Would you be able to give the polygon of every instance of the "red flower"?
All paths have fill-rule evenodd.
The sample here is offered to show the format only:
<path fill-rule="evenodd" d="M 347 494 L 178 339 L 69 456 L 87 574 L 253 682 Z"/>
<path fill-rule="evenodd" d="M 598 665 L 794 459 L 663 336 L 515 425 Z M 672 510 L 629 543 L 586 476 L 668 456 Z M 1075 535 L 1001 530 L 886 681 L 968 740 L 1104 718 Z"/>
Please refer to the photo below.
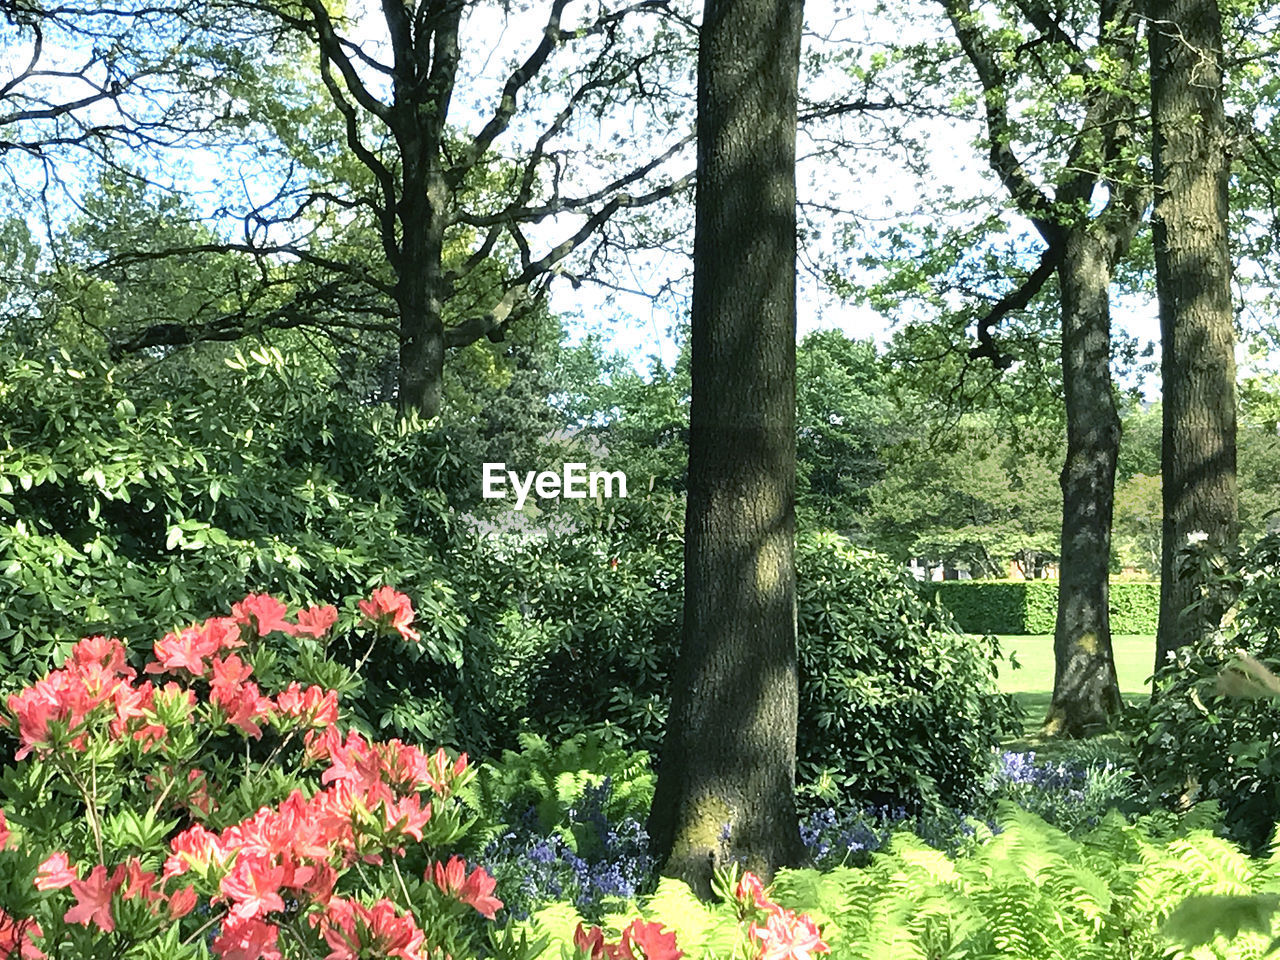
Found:
<path fill-rule="evenodd" d="M 171 919 L 179 919 L 192 911 L 197 903 L 197 895 L 194 887 L 185 887 L 176 891 L 168 897 L 168 911 Z"/>
<path fill-rule="evenodd" d="M 238 623 L 256 629 L 258 636 L 263 637 L 277 631 L 292 635 L 297 632 L 297 628 L 286 620 L 287 606 L 282 602 L 266 594 L 251 594 L 232 607 L 232 617 Z"/>
<path fill-rule="evenodd" d="M 656 922 L 646 922 L 638 918 L 622 931 L 620 943 L 607 943 L 602 929 L 595 926 L 586 932 L 580 922 L 574 933 L 573 942 L 578 951 L 586 951 L 589 960 L 680 960 L 685 954 L 677 948 L 675 932 L 663 932 L 661 924 Z M 637 958 L 632 945 L 640 947 L 642 958 Z"/>
<path fill-rule="evenodd" d="M 0 958 L 7 960 L 42 960 L 47 956 L 35 946 L 31 938 L 43 936 L 40 925 L 33 919 L 20 919 L 12 917 L 0 909 Z"/>
<path fill-rule="evenodd" d="M 91 920 L 104 932 L 114 932 L 114 921 L 110 911 L 112 897 L 124 880 L 124 869 L 120 866 L 109 879 L 104 865 L 99 864 L 93 868 L 86 880 L 75 880 L 70 883 L 71 891 L 77 900 L 77 904 L 66 912 L 63 920 L 68 923 L 78 923 L 88 926 Z"/>
<path fill-rule="evenodd" d="M 140 862 L 137 857 L 132 857 L 125 865 L 124 873 L 125 887 L 122 897 L 125 901 L 140 898 L 149 903 L 163 899 L 163 893 L 154 887 L 157 877 L 155 873 L 142 871 Z"/>
<path fill-rule="evenodd" d="M 338 721 L 338 692 L 311 685 L 304 690 L 295 682 L 275 697 L 276 710 L 281 714 L 299 720 L 303 726 L 317 728 L 329 728 Z"/>
<path fill-rule="evenodd" d="M 433 810 L 429 804 L 424 807 L 418 795 L 412 795 L 399 800 L 386 803 L 384 816 L 388 834 L 397 834 L 411 837 L 418 842 L 422 842 L 422 829 L 430 819 Z"/>
<path fill-rule="evenodd" d="M 822 939 L 814 921 L 807 915 L 797 916 L 794 912 L 776 906 L 764 928 L 752 923 L 749 934 L 760 941 L 761 950 L 757 960 L 809 960 L 813 954 L 830 952 L 830 948 Z"/>
<path fill-rule="evenodd" d="M 623 931 L 621 943 L 623 949 L 630 955 L 630 944 L 634 943 L 642 949 L 645 960 L 680 960 L 685 954 L 676 946 L 676 934 L 672 931 L 662 932 L 662 924 L 655 922 L 646 922 L 637 918 Z"/>
<path fill-rule="evenodd" d="M 278 866 L 268 867 L 242 850 L 232 872 L 222 879 L 220 888 L 222 893 L 235 902 L 231 909 L 231 916 L 246 920 L 260 917 L 270 912 L 284 910 L 284 903 L 279 893 L 280 886 L 284 876 L 284 869 Z"/>
<path fill-rule="evenodd" d="M 296 630 L 298 634 L 308 634 L 317 638 L 324 636 L 336 622 L 338 617 L 338 610 L 332 604 L 323 606 L 312 606 L 299 612 L 297 619 L 297 626 Z"/>
<path fill-rule="evenodd" d="M 201 628 L 193 626 L 176 633 L 167 634 L 164 638 L 154 643 L 153 649 L 156 662 L 148 664 L 145 669 L 146 673 L 153 674 L 186 669 L 191 675 L 201 677 L 207 672 L 206 659 L 218 652 L 218 641 Z"/>
<path fill-rule="evenodd" d="M 593 926 L 589 931 L 585 931 L 580 921 L 573 934 L 573 942 L 576 950 L 588 952 L 588 960 L 604 960 L 606 948 L 603 930 L 597 926 Z"/>
<path fill-rule="evenodd" d="M 760 878 L 748 870 L 739 881 L 735 889 L 735 897 L 743 907 L 753 907 L 770 912 L 778 907 L 769 900 Z"/>
<path fill-rule="evenodd" d="M 282 955 L 277 947 L 278 927 L 257 919 L 244 919 L 229 915 L 212 945 L 215 953 L 224 960 L 282 960 Z"/>
<path fill-rule="evenodd" d="M 401 915 L 393 903 L 385 898 L 368 907 L 360 903 L 335 897 L 322 914 L 312 919 L 313 925 L 319 925 L 323 936 L 331 951 L 325 960 L 354 960 L 366 956 L 419 960 L 423 958 L 424 935 L 411 915 Z"/>
<path fill-rule="evenodd" d="M 6 846 L 10 836 L 11 831 L 9 830 L 3 810 L 0 808 L 0 851 Z"/>
<path fill-rule="evenodd" d="M 361 612 L 381 629 L 387 632 L 398 632 L 406 641 L 415 642 L 420 641 L 420 635 L 409 626 L 413 621 L 415 615 L 409 598 L 388 586 L 384 586 L 375 590 L 369 600 L 361 600 L 358 605 Z"/>
<path fill-rule="evenodd" d="M 496 886 L 496 881 L 486 873 L 482 867 L 476 867 L 469 876 L 465 875 L 466 867 L 465 861 L 455 855 L 446 864 L 434 863 L 434 881 L 438 888 L 475 908 L 479 913 L 489 919 L 494 919 L 497 910 L 503 906 L 501 901 L 491 896 Z M 423 879 L 431 879 L 429 875 Z"/>
<path fill-rule="evenodd" d="M 81 640 L 73 647 L 69 658 L 72 664 L 79 667 L 97 666 L 110 674 L 120 676 L 132 680 L 137 674 L 126 664 L 126 652 L 122 641 L 114 637 L 92 636 Z"/>
<path fill-rule="evenodd" d="M 450 763 L 442 746 L 432 757 L 428 767 L 427 782 L 436 794 L 444 795 L 449 792 L 453 785 L 463 774 L 467 768 L 467 754 L 463 753 L 454 761 Z"/>
<path fill-rule="evenodd" d="M 171 853 L 164 866 L 163 876 L 165 880 L 187 872 L 193 865 L 202 869 L 216 860 L 220 862 L 226 859 L 228 855 L 219 838 L 200 824 L 196 824 L 174 837 L 170 842 Z"/>

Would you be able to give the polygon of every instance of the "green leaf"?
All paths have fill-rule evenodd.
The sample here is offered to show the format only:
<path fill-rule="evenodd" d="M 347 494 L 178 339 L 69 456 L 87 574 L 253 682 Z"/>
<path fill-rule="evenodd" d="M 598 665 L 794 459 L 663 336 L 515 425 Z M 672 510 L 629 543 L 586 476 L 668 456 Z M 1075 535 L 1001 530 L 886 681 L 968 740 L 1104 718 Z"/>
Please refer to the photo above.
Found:
<path fill-rule="evenodd" d="M 1245 932 L 1270 933 L 1275 915 L 1280 909 L 1280 895 L 1273 894 L 1241 895 L 1196 895 L 1189 897 L 1176 908 L 1161 929 L 1166 937 L 1189 947 L 1209 944 L 1219 937 L 1233 939 Z"/>

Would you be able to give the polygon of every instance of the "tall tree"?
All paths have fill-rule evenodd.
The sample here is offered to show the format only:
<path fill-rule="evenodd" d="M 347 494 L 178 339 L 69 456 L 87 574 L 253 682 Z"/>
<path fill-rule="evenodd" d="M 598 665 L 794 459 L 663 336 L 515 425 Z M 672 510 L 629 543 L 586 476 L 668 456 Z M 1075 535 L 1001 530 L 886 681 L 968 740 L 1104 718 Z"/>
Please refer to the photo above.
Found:
<path fill-rule="evenodd" d="M 236 23 L 263 24 L 257 31 L 268 36 L 286 29 L 295 56 L 313 57 L 334 140 L 318 147 L 285 128 L 295 111 L 243 78 L 264 74 L 272 84 L 281 72 L 265 71 L 236 51 L 220 50 L 250 112 L 239 120 L 271 126 L 286 144 L 286 160 L 338 155 L 347 169 L 315 171 L 309 183 L 286 182 L 278 193 L 244 211 L 244 240 L 168 253 L 181 256 L 236 250 L 272 266 L 282 259 L 298 261 L 310 272 L 292 304 L 224 316 L 197 328 L 174 324 L 155 325 L 116 345 L 119 352 L 207 339 L 233 339 L 266 326 L 317 326 L 314 301 L 339 295 L 364 302 L 365 319 L 398 339 L 398 401 L 402 411 L 434 416 L 441 407 L 445 351 L 487 338 L 500 342 L 512 320 L 576 254 L 601 242 L 619 211 L 650 205 L 682 191 L 692 178 L 669 172 L 691 140 L 674 89 L 689 31 L 669 0 L 642 0 L 570 16 L 568 0 L 553 0 L 489 103 L 470 103 L 480 89 L 467 71 L 468 46 L 484 42 L 485 13 L 518 22 L 515 11 L 486 10 L 473 0 L 423 0 L 379 5 L 384 41 L 380 46 L 353 39 L 355 25 L 322 0 L 224 0 L 214 5 Z M 371 243 L 337 257 L 322 240 L 356 220 L 369 230 Z M 465 299 L 485 288 L 453 324 L 446 324 L 449 301 Z M 595 144 L 597 122 L 612 125 L 608 144 Z M 445 256 L 461 239 L 466 248 L 464 256 Z M 548 224 L 561 227 L 556 241 L 546 242 Z M 633 115 L 623 118 L 612 112 L 624 101 Z M 494 278 L 498 261 L 507 268 Z"/>
<path fill-rule="evenodd" d="M 1162 468 L 1164 513 L 1162 547 L 1161 606 L 1156 655 L 1157 670 L 1175 648 L 1198 640 L 1215 627 L 1223 611 L 1199 607 L 1193 616 L 1186 611 L 1199 597 L 1200 583 L 1194 570 L 1180 569 L 1175 557 L 1189 538 L 1203 533 L 1214 550 L 1231 550 L 1238 537 L 1236 464 L 1235 333 L 1230 284 L 1232 271 L 1227 222 L 1231 140 L 1223 99 L 1223 23 L 1217 0 L 1166 0 L 1148 5 L 1155 198 L 1153 221 L 1162 346 L 1163 417 Z"/>
<path fill-rule="evenodd" d="M 1012 361 L 1000 353 L 993 331 L 996 323 L 1011 310 L 1023 309 L 1055 272 L 1061 301 L 1062 369 L 1067 419 L 1067 453 L 1060 480 L 1063 493 L 1061 578 L 1055 640 L 1055 690 L 1044 728 L 1047 734 L 1075 736 L 1107 725 L 1121 706 L 1110 639 L 1108 588 L 1115 468 L 1121 430 L 1111 380 L 1110 284 L 1139 224 L 1148 193 L 1136 150 L 1134 75 L 1140 73 L 1137 0 L 1109 0 L 1050 11 L 1044 4 L 1016 2 L 1007 13 L 1010 22 L 989 27 L 969 0 L 939 0 L 982 88 L 990 164 L 1020 212 L 1029 219 L 1045 245 L 1039 264 L 1024 283 L 979 320 L 976 354 L 989 356 L 999 367 Z M 1053 189 L 1043 190 L 1017 148 L 1036 139 L 1037 131 L 1021 120 L 1014 104 L 1031 82 L 1059 84 L 1071 101 L 1049 107 L 1049 134 L 1066 146 L 1043 170 Z M 1090 209 L 1098 188 L 1107 190 L 1106 203 L 1098 210 Z"/>
<path fill-rule="evenodd" d="M 713 868 L 737 860 L 768 877 L 779 867 L 797 863 L 802 851 L 794 802 L 798 696 L 794 551 L 796 302 L 795 297 L 796 215 L 795 154 L 802 3 L 798 0 L 706 0 L 698 61 L 697 173 L 692 324 L 692 387 L 682 640 L 659 776 L 649 823 L 653 847 L 664 873 L 684 879 L 706 896 Z"/>

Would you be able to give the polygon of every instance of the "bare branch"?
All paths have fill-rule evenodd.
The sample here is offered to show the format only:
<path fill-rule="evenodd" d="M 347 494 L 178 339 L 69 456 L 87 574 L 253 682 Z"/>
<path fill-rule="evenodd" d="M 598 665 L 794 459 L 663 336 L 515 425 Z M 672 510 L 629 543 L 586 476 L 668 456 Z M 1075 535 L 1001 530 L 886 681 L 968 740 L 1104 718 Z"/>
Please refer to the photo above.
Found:
<path fill-rule="evenodd" d="M 497 109 L 492 117 L 475 137 L 467 149 L 460 166 L 466 168 L 473 166 L 488 151 L 494 140 L 508 128 L 517 110 L 519 94 L 538 73 L 561 40 L 561 17 L 569 0 L 553 0 L 551 10 L 543 30 L 543 37 L 532 53 L 508 78 L 504 86 Z"/>

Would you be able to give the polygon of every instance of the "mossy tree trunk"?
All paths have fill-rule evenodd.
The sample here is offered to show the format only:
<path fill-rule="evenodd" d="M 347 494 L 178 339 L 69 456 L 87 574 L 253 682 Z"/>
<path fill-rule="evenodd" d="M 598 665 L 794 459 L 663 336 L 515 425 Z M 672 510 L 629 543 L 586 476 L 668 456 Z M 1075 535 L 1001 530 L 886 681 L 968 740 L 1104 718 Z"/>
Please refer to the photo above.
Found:
<path fill-rule="evenodd" d="M 1223 99 L 1221 14 L 1216 0 L 1163 0 L 1149 4 L 1154 177 L 1156 189 L 1153 222 L 1162 343 L 1163 418 L 1162 465 L 1164 516 L 1162 546 L 1161 607 L 1157 640 L 1156 669 L 1179 647 L 1196 641 L 1214 628 L 1223 611 L 1203 608 L 1194 616 L 1185 615 L 1187 607 L 1199 597 L 1201 583 L 1194 572 L 1180 577 L 1175 556 L 1193 534 L 1204 533 L 1211 548 L 1226 552 L 1235 546 L 1238 533 L 1236 470 L 1235 331 L 1230 288 L 1231 265 L 1227 234 L 1227 191 L 1230 172 L 1229 141 Z"/>
<path fill-rule="evenodd" d="M 1062 354 L 1068 441 L 1066 458 L 1060 480 L 1063 493 L 1062 560 L 1054 643 L 1055 673 L 1053 696 L 1043 732 L 1052 736 L 1083 736 L 1106 728 L 1121 707 L 1109 622 L 1109 570 L 1115 475 L 1121 429 L 1111 384 L 1109 290 L 1112 276 L 1114 239 L 1083 225 L 1065 232 L 1063 260 L 1058 269 L 1061 290 L 1063 343 Z"/>
<path fill-rule="evenodd" d="M 683 879 L 707 897 L 713 868 L 737 860 L 768 878 L 780 866 L 797 864 L 801 851 L 794 794 L 798 693 L 794 555 L 796 247 L 795 143 L 798 67 L 802 13 L 800 0 L 706 0 L 699 56 L 698 149 L 692 328 L 692 392 L 685 561 L 685 604 L 681 649 L 672 684 L 673 697 L 649 827 L 653 848 L 665 874 Z"/>

